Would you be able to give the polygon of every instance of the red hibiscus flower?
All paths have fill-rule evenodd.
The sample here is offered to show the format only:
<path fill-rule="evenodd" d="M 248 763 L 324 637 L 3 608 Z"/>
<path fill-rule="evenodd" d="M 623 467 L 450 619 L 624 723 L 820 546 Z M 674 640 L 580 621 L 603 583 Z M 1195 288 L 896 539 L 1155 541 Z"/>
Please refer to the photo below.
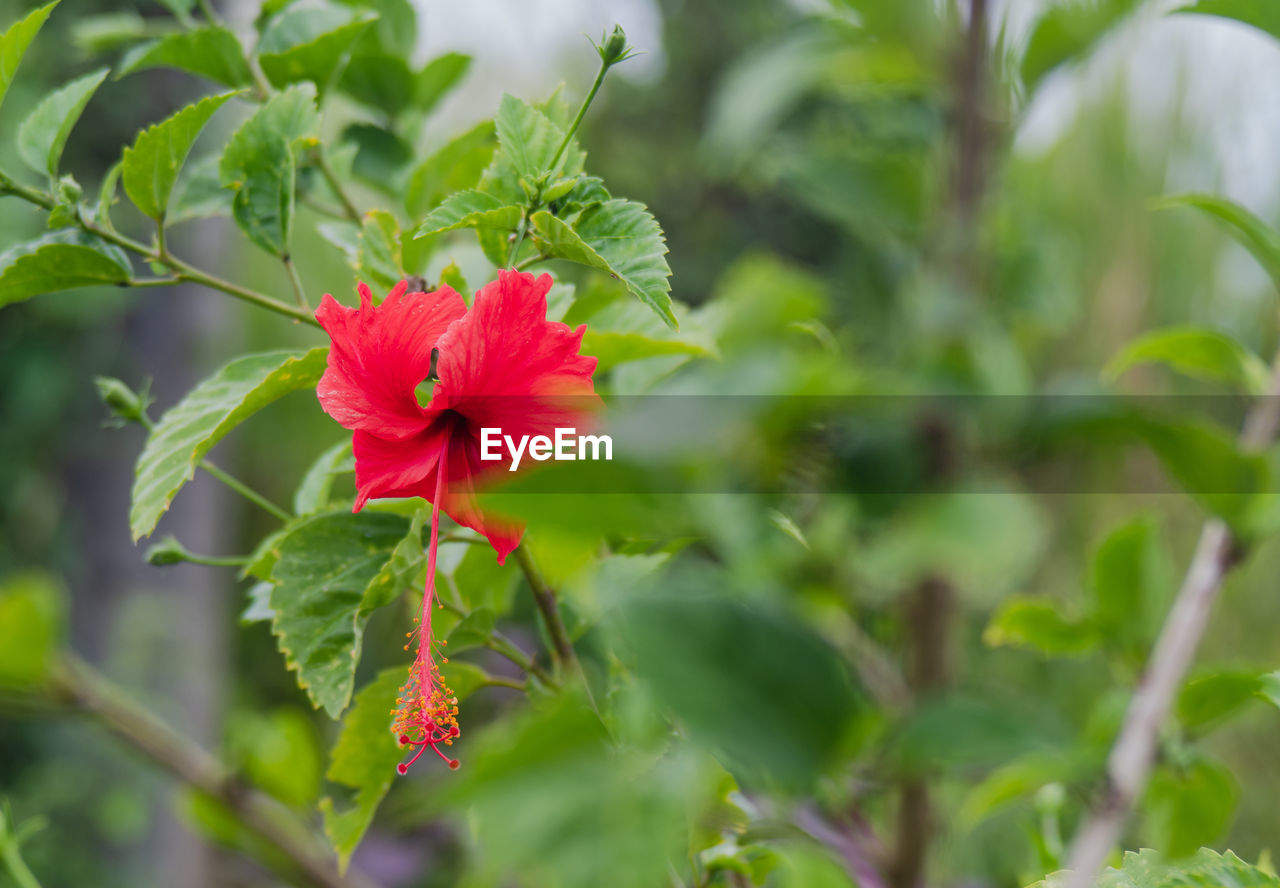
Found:
<path fill-rule="evenodd" d="M 332 340 L 327 369 L 316 389 L 323 410 L 353 433 L 358 511 L 371 498 L 421 496 L 433 504 L 423 609 L 416 628 L 417 654 L 397 704 L 394 728 L 402 743 L 419 747 L 410 762 L 399 765 L 401 775 L 429 747 L 455 769 L 459 763 L 437 748 L 458 736 L 456 701 L 442 679 L 435 658 L 431 620 L 440 511 L 487 537 L 501 562 L 518 545 L 524 527 L 481 510 L 476 499 L 477 481 L 506 469 L 507 463 L 481 460 L 481 428 L 492 428 L 512 437 L 555 434 L 556 427 L 580 427 L 595 397 L 592 377 L 597 359 L 578 354 L 585 326 L 572 331 L 566 324 L 546 321 L 546 295 L 552 284 L 551 277 L 503 270 L 497 280 L 478 291 L 471 310 L 449 286 L 431 293 L 409 292 L 403 281 L 376 307 L 367 286 L 359 284 L 360 309 L 345 308 L 326 293 L 315 315 Z M 415 391 L 430 373 L 434 351 L 437 377 L 430 402 L 423 407 Z"/>

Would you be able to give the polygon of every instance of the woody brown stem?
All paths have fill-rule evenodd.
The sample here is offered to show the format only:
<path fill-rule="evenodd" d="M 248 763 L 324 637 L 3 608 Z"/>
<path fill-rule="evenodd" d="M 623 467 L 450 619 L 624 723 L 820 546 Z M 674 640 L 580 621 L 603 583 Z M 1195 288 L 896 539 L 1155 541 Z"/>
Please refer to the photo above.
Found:
<path fill-rule="evenodd" d="M 102 726 L 184 784 L 224 805 L 250 833 L 260 837 L 284 855 L 293 865 L 301 883 L 314 888 L 376 888 L 371 882 L 356 874 L 340 875 L 333 855 L 309 837 L 309 828 L 284 806 L 238 781 L 227 767 L 210 753 L 129 698 L 125 693 L 83 661 L 66 654 L 51 668 L 50 687 L 56 697 L 99 722 Z"/>

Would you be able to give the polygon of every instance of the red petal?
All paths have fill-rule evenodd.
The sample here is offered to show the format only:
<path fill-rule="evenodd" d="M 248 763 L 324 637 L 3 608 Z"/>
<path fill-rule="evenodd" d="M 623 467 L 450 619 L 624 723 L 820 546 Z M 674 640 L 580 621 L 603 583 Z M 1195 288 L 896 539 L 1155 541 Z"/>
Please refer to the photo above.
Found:
<path fill-rule="evenodd" d="M 373 307 L 370 289 L 362 283 L 358 287 L 362 306 L 358 309 L 345 308 L 326 293 L 315 316 L 332 340 L 327 369 L 316 389 L 323 409 L 345 427 L 391 438 L 403 438 L 421 432 L 429 418 L 417 401 L 414 388 L 429 374 L 432 352 L 447 327 L 467 312 L 462 298 L 447 285 L 432 293 L 406 293 L 408 283 L 401 281 L 382 304 Z"/>
<path fill-rule="evenodd" d="M 356 460 L 357 512 L 369 499 L 419 496 L 434 503 L 436 487 L 436 472 L 447 423 L 452 423 L 447 464 L 446 490 L 441 507 L 455 522 L 471 528 L 486 536 L 497 552 L 499 564 L 518 544 L 523 533 L 523 526 L 499 516 L 483 513 L 476 500 L 473 477 L 493 471 L 494 463 L 480 463 L 477 443 L 463 432 L 463 424 L 455 414 L 439 415 L 418 435 L 403 440 L 387 440 L 359 430 L 353 435 L 353 449 Z"/>

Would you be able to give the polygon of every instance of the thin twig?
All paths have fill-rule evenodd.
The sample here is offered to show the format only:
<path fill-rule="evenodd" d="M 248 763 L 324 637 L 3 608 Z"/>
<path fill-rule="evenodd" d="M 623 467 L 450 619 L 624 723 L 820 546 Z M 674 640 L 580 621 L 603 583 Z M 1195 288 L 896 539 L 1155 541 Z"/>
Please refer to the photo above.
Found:
<path fill-rule="evenodd" d="M 290 255 L 286 253 L 281 258 L 288 275 L 295 299 L 300 308 L 310 312 L 310 306 L 306 296 L 304 287 L 295 265 Z"/>
<path fill-rule="evenodd" d="M 554 591 L 549 588 L 531 557 L 526 546 L 522 544 L 515 549 L 517 561 L 530 587 L 536 605 L 552 642 L 552 655 L 559 665 L 570 668 L 576 672 L 580 672 L 581 668 L 564 623 L 559 611 Z"/>
<path fill-rule="evenodd" d="M 78 224 L 84 230 L 153 262 L 161 263 L 174 271 L 177 280 L 197 283 L 274 312 L 314 326 L 320 326 L 310 312 L 225 280 L 198 269 L 171 254 L 160 255 L 158 251 L 140 242 L 78 216 Z M 55 205 L 54 199 L 49 195 L 15 182 L 0 173 L 0 195 L 10 194 L 50 211 Z"/>
<path fill-rule="evenodd" d="M 202 460 L 199 465 L 206 472 L 232 490 L 269 513 L 283 522 L 288 522 L 293 518 L 292 514 L 283 508 L 277 505 L 228 473 L 215 466 L 207 460 Z"/>
<path fill-rule="evenodd" d="M 55 665 L 50 681 L 56 695 L 100 722 L 103 726 L 180 781 L 225 805 L 247 829 L 282 852 L 296 867 L 306 884 L 318 888 L 374 888 L 364 877 L 350 873 L 345 878 L 339 874 L 333 855 L 310 838 L 308 825 L 299 821 L 288 809 L 259 792 L 239 783 L 222 763 L 191 740 L 145 710 L 88 665 L 69 655 Z"/>
<path fill-rule="evenodd" d="M 317 167 L 339 200 L 348 219 L 358 225 L 362 223 L 362 215 L 344 189 L 341 182 L 329 164 L 322 150 L 317 148 L 312 155 Z"/>
<path fill-rule="evenodd" d="M 1120 841 L 1126 822 L 1145 788 L 1154 764 L 1159 734 L 1199 646 L 1224 578 L 1241 558 L 1239 543 L 1224 521 L 1212 517 L 1203 525 L 1195 553 L 1126 712 L 1125 720 L 1108 757 L 1105 789 L 1101 799 L 1077 831 L 1067 862 L 1068 877 L 1064 888 L 1090 888 L 1113 847 Z M 1266 394 L 1250 409 L 1238 441 L 1243 452 L 1264 451 L 1280 427 L 1280 353 L 1276 356 Z"/>

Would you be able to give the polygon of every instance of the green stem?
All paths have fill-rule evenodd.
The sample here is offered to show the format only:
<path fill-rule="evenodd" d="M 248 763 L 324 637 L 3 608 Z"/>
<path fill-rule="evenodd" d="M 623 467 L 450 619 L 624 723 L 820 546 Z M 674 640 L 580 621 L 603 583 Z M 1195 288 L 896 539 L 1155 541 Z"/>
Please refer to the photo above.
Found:
<path fill-rule="evenodd" d="M 20 888 L 41 888 L 40 884 L 21 856 L 18 836 L 12 831 L 4 812 L 0 810 L 0 857 L 16 885 Z"/>
<path fill-rule="evenodd" d="M 250 562 L 251 558 L 247 556 L 224 556 L 226 557 L 200 555 L 185 551 L 185 560 L 190 563 L 213 567 L 241 567 Z"/>
<path fill-rule="evenodd" d="M 199 270 L 171 254 L 163 256 L 145 244 L 79 217 L 78 224 L 84 230 L 151 261 L 159 262 L 173 270 L 178 280 L 197 283 L 274 312 L 319 327 L 318 323 L 309 311 L 288 304 Z M 56 205 L 51 196 L 13 181 L 0 173 L 0 195 L 7 193 L 49 210 Z"/>
<path fill-rule="evenodd" d="M 528 228 L 528 222 L 529 212 L 527 207 L 522 214 L 523 215 L 517 228 L 517 236 L 510 251 L 506 265 L 513 268 L 518 255 Z"/>
<path fill-rule="evenodd" d="M 340 875 L 330 850 L 312 837 L 309 826 L 283 805 L 242 783 L 221 761 L 129 698 L 126 694 L 91 667 L 70 655 L 64 655 L 51 670 L 50 687 L 57 700 L 85 713 L 178 780 L 220 803 L 242 826 L 282 852 L 296 870 L 301 883 L 316 888 L 372 888 L 371 883 L 355 872 Z"/>
<path fill-rule="evenodd" d="M 299 306 L 309 312 L 310 308 L 303 285 L 296 268 L 290 256 L 286 254 L 281 257 L 288 274 L 295 298 Z"/>
<path fill-rule="evenodd" d="M 514 267 L 515 271 L 523 271 L 540 262 L 548 260 L 550 257 L 544 254 L 540 253 L 539 254 L 528 258 Z"/>
<path fill-rule="evenodd" d="M 314 161 L 332 190 L 338 198 L 348 219 L 358 225 L 362 223 L 362 215 L 344 189 L 340 181 L 328 162 L 322 150 L 318 149 L 313 152 Z"/>
<path fill-rule="evenodd" d="M 268 500 L 245 484 L 206 460 L 202 460 L 199 465 L 210 475 L 249 501 L 257 505 L 283 522 L 289 522 L 293 516 L 286 510 Z M 238 560 L 232 563 L 243 563 Z"/>
<path fill-rule="evenodd" d="M 581 123 L 586 113 L 599 90 L 611 65 L 603 62 L 590 89 L 578 111 L 549 166 L 554 175 L 558 170 L 558 164 Z"/>
<path fill-rule="evenodd" d="M 575 652 L 558 609 L 554 591 L 549 588 L 532 558 L 526 546 L 522 544 L 515 549 L 517 561 L 530 587 L 536 604 L 552 642 L 552 655 L 558 664 L 579 669 Z"/>
<path fill-rule="evenodd" d="M 181 279 L 176 277 L 158 278 L 133 278 L 124 285 L 133 288 L 142 288 L 172 286 L 181 283 Z"/>
<path fill-rule="evenodd" d="M 197 4 L 203 16 L 209 24 L 219 24 L 220 20 L 213 9 L 209 0 L 197 0 Z"/>
<path fill-rule="evenodd" d="M 483 687 L 504 687 L 522 691 L 527 691 L 527 683 L 501 677 L 491 676 L 480 684 Z"/>

